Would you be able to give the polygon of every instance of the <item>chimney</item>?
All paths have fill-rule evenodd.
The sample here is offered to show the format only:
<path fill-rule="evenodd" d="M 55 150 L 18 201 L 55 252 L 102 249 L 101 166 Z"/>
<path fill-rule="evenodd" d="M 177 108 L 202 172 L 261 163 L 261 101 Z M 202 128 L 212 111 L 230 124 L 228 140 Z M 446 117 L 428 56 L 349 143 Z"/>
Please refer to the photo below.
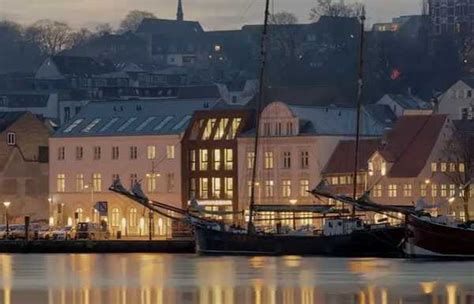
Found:
<path fill-rule="evenodd" d="M 182 21 L 184 20 L 184 16 L 182 4 L 182 0 L 178 0 L 177 17 L 177 21 Z"/>

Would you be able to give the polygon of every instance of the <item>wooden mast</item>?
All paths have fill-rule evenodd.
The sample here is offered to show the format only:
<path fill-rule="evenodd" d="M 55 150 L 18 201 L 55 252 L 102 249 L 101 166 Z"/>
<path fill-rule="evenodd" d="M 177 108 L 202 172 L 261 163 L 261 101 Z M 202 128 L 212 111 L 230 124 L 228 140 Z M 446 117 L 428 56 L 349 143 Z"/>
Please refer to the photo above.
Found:
<path fill-rule="evenodd" d="M 249 208 L 249 212 L 248 233 L 252 233 L 254 231 L 253 220 L 254 215 L 255 195 L 255 187 L 256 171 L 258 151 L 258 142 L 260 130 L 259 121 L 260 123 L 260 114 L 265 97 L 264 91 L 265 87 L 265 77 L 266 57 L 267 51 L 266 44 L 268 29 L 269 8 L 269 4 L 270 0 L 266 0 L 265 6 L 264 21 L 261 40 L 261 61 L 259 91 L 259 96 L 256 102 L 256 109 L 255 127 L 256 131 L 254 143 L 254 154 L 252 171 L 250 203 Z"/>

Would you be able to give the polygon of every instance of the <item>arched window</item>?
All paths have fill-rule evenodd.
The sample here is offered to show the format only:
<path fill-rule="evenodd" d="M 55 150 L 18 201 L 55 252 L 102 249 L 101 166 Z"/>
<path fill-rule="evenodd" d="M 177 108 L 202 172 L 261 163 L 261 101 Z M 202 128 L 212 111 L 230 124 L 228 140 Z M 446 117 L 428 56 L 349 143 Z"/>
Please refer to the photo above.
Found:
<path fill-rule="evenodd" d="M 77 216 L 77 220 L 78 222 L 82 222 L 83 220 L 83 209 L 81 208 L 77 208 L 76 210 Z"/>
<path fill-rule="evenodd" d="M 119 226 L 120 224 L 120 213 L 118 208 L 114 208 L 112 209 L 111 226 Z"/>
<path fill-rule="evenodd" d="M 137 209 L 135 208 L 131 208 L 129 212 L 129 226 L 132 227 L 136 227 L 137 225 Z"/>

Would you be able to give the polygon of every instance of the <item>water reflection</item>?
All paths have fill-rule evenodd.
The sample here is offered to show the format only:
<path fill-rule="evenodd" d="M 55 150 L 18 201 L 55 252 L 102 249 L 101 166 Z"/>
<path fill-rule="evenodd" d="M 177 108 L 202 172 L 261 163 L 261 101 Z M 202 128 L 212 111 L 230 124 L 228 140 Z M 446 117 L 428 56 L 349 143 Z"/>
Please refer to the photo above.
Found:
<path fill-rule="evenodd" d="M 474 263 L 466 262 L 439 263 L 433 262 L 417 263 L 401 260 L 361 259 L 330 259 L 289 256 L 280 258 L 270 257 L 199 257 L 192 255 L 125 254 L 121 255 L 0 255 L 0 303 L 46 303 L 51 304 L 128 303 L 157 304 L 188 303 L 242 303 L 271 304 L 278 303 L 291 304 L 328 303 L 386 304 L 397 303 L 456 304 L 474 303 Z"/>

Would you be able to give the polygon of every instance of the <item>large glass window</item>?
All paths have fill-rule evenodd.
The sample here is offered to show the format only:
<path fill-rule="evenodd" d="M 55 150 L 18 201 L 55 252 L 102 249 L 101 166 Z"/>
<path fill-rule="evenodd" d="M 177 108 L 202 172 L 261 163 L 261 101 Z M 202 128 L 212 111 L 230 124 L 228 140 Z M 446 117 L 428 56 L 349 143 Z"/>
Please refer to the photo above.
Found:
<path fill-rule="evenodd" d="M 404 187 L 403 191 L 404 189 L 403 193 L 404 191 L 404 197 L 411 197 L 412 195 L 412 185 L 410 184 L 404 184 L 403 189 Z"/>
<path fill-rule="evenodd" d="M 309 193 L 308 194 L 309 188 L 309 180 L 307 179 L 301 179 L 300 182 L 300 196 L 303 197 L 308 197 Z"/>
<path fill-rule="evenodd" d="M 224 149 L 225 168 L 225 170 L 232 170 L 233 168 L 233 150 L 231 149 Z"/>
<path fill-rule="evenodd" d="M 200 149 L 199 152 L 199 167 L 201 171 L 206 171 L 208 168 L 208 150 L 206 149 Z"/>
<path fill-rule="evenodd" d="M 215 170 L 217 171 L 221 169 L 221 151 L 220 149 L 216 149 L 212 151 L 214 151 L 213 160 L 213 170 Z"/>
<path fill-rule="evenodd" d="M 102 187 L 101 186 L 101 174 L 99 173 L 94 173 L 93 176 L 93 191 L 98 192 L 100 192 Z"/>
<path fill-rule="evenodd" d="M 225 197 L 228 199 L 232 199 L 233 195 L 233 178 L 227 177 L 224 179 L 225 193 Z"/>
<path fill-rule="evenodd" d="M 267 169 L 273 169 L 274 165 L 273 152 L 271 151 L 268 151 L 264 152 L 264 168 Z"/>
<path fill-rule="evenodd" d="M 235 118 L 232 120 L 232 124 L 231 131 L 232 132 L 228 133 L 227 139 L 234 139 L 236 135 L 241 122 L 241 118 Z"/>
<path fill-rule="evenodd" d="M 212 197 L 215 198 L 220 198 L 221 196 L 221 178 L 215 177 L 213 178 L 212 179 Z"/>
<path fill-rule="evenodd" d="M 207 140 L 210 139 L 211 134 L 213 129 L 216 122 L 216 119 L 208 119 L 204 130 L 202 138 L 203 140 Z"/>
<path fill-rule="evenodd" d="M 65 192 L 65 178 L 66 180 L 65 174 L 58 174 L 57 177 L 57 192 Z"/>
<path fill-rule="evenodd" d="M 214 138 L 215 140 L 219 140 L 223 138 L 225 130 L 229 122 L 229 119 L 227 118 L 221 118 L 218 123 L 217 126 Z"/>
<path fill-rule="evenodd" d="M 147 176 L 147 191 L 150 192 L 155 192 L 156 190 L 156 173 L 148 173 Z"/>
<path fill-rule="evenodd" d="M 118 208 L 112 208 L 111 217 L 111 226 L 112 226 L 116 227 L 120 225 L 120 212 Z"/>
<path fill-rule="evenodd" d="M 200 198 L 204 199 L 208 199 L 208 178 L 200 178 L 199 181 L 199 194 Z"/>
<path fill-rule="evenodd" d="M 272 180 L 266 180 L 265 183 L 265 197 L 270 198 L 274 196 L 274 181 Z"/>
<path fill-rule="evenodd" d="M 131 208 L 129 212 L 129 226 L 132 227 L 136 227 L 137 225 L 137 209 L 135 208 Z"/>
<path fill-rule="evenodd" d="M 382 197 L 382 185 L 380 184 L 378 184 L 374 186 L 373 191 L 373 197 L 378 197 L 376 198 Z"/>

